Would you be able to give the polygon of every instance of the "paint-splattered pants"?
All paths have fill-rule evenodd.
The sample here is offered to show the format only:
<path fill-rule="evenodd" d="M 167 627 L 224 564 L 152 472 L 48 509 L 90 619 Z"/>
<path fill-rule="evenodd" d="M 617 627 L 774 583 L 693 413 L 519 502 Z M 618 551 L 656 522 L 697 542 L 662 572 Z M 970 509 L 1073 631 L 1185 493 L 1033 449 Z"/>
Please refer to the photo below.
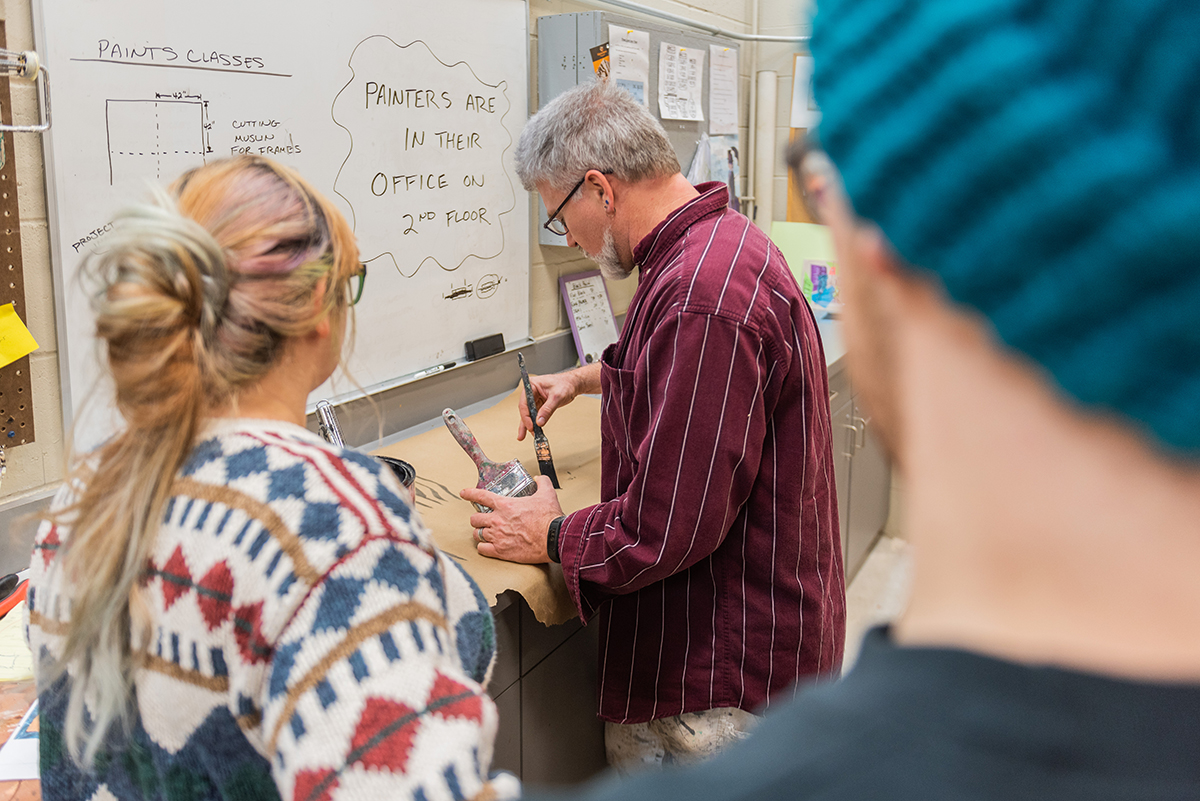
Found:
<path fill-rule="evenodd" d="M 658 719 L 644 723 L 624 724 L 605 722 L 605 740 L 608 763 L 622 775 L 627 775 L 647 767 L 700 762 L 716 754 L 730 744 L 746 737 L 760 718 L 738 708 L 719 708 Z"/>

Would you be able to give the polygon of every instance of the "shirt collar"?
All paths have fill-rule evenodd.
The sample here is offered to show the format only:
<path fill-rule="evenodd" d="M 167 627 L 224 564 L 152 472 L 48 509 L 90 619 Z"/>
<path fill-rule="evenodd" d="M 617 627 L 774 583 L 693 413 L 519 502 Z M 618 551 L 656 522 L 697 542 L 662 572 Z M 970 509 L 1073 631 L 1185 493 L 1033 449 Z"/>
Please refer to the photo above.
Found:
<path fill-rule="evenodd" d="M 634 250 L 634 261 L 642 275 L 655 266 L 655 262 L 683 235 L 692 224 L 711 214 L 723 212 L 729 205 L 729 195 L 728 186 L 722 182 L 707 182 L 697 186 L 700 195 L 674 210 L 645 237 L 641 240 Z"/>

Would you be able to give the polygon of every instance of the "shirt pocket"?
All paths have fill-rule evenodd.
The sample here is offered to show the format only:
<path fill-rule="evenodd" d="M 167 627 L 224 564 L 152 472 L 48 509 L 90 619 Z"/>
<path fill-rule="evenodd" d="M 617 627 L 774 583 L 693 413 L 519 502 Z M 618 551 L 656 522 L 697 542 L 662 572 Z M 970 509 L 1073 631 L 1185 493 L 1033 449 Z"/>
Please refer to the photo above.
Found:
<path fill-rule="evenodd" d="M 601 380 L 602 402 L 601 426 L 602 442 L 602 500 L 608 500 L 623 492 L 635 474 L 637 442 L 640 438 L 630 425 L 630 417 L 636 401 L 637 384 L 634 370 L 620 368 L 613 363 L 619 349 L 619 343 L 614 343 L 606 348 L 601 357 Z"/>

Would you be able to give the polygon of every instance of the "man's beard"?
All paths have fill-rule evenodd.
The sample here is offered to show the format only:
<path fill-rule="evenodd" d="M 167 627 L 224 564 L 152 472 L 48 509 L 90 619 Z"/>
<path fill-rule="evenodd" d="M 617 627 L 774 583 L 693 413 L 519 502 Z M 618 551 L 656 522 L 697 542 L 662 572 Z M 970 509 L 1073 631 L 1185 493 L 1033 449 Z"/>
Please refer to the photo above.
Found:
<path fill-rule="evenodd" d="M 633 270 L 632 266 L 628 268 L 622 265 L 615 244 L 615 240 L 609 226 L 604 233 L 602 247 L 599 253 L 595 254 L 589 253 L 581 247 L 586 256 L 597 264 L 604 279 L 613 281 L 622 280 L 630 276 Z"/>

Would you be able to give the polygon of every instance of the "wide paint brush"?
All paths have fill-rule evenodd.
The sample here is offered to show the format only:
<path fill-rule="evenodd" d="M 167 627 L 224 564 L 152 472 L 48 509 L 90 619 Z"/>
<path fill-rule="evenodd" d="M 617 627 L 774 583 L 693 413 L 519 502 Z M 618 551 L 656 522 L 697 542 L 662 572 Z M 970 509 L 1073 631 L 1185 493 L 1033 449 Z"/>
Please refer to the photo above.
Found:
<path fill-rule="evenodd" d="M 502 463 L 494 462 L 486 457 L 473 434 L 453 409 L 446 408 L 442 413 L 443 421 L 455 439 L 476 464 L 479 475 L 477 487 L 496 494 L 514 497 L 528 496 L 536 492 L 537 484 L 517 459 Z M 491 508 L 475 503 L 476 508 L 482 512 L 491 512 Z"/>
<path fill-rule="evenodd" d="M 548 441 L 541 427 L 537 422 L 537 413 L 533 391 L 522 353 L 518 352 L 518 361 L 529 415 L 532 422 L 532 432 L 534 437 L 536 454 L 540 473 L 550 479 L 555 489 L 560 489 L 560 485 L 556 474 Z"/>

